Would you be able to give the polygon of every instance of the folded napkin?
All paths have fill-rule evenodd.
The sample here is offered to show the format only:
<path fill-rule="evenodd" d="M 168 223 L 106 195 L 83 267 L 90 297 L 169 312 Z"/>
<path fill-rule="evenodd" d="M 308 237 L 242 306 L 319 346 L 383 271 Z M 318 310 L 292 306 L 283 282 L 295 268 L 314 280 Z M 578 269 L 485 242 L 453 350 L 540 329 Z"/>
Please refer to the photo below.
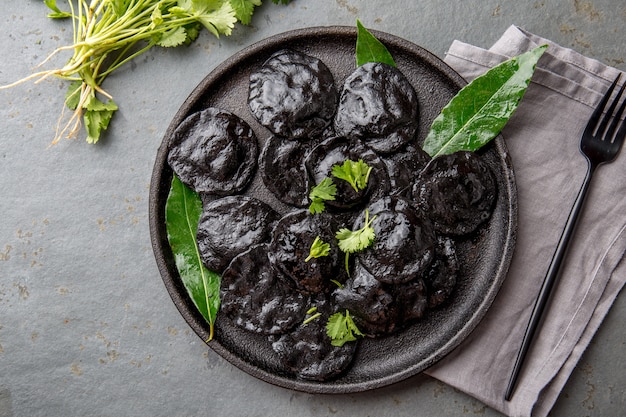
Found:
<path fill-rule="evenodd" d="M 509 150 L 516 178 L 519 208 L 517 242 L 509 273 L 489 312 L 470 337 L 442 361 L 426 373 L 478 399 L 496 410 L 511 416 L 547 416 L 572 371 L 626 281 L 626 265 L 623 261 L 626 243 L 626 148 L 614 163 L 601 166 L 596 172 L 560 279 L 554 287 L 554 295 L 526 359 L 515 393 L 510 402 L 504 400 L 505 391 L 533 306 L 569 213 L 585 176 L 586 162 L 579 150 L 580 137 L 594 108 L 619 71 L 512 25 L 492 48 L 485 50 L 457 41 L 450 46 L 445 61 L 469 81 L 504 60 L 543 44 L 550 45 L 539 62 L 531 83 L 519 107 L 502 132 Z"/>

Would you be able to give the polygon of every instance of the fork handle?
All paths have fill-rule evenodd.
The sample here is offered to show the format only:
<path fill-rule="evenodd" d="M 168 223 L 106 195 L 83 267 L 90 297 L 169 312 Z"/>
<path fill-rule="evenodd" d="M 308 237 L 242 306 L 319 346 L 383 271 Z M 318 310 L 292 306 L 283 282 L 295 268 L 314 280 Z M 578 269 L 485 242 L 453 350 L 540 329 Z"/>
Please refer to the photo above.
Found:
<path fill-rule="evenodd" d="M 580 213 L 581 213 L 595 166 L 589 162 L 587 173 L 569 215 L 565 226 L 558 243 L 540 291 L 531 314 L 529 322 L 527 326 L 505 394 L 505 400 L 510 401 L 517 382 L 517 380 L 525 358 L 542 317 L 553 287 L 559 275 L 560 269 L 567 252 L 568 246 L 575 229 Z"/>

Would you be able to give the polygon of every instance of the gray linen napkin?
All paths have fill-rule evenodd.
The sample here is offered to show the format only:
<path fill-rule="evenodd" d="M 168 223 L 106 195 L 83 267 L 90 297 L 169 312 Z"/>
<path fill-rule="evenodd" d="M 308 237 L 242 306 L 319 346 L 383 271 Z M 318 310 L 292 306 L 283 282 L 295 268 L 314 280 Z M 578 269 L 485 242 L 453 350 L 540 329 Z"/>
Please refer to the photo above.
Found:
<path fill-rule="evenodd" d="M 610 83 L 618 75 L 618 70 L 527 32 L 512 25 L 489 51 L 457 41 L 450 46 L 445 61 L 469 81 L 504 60 L 543 44 L 550 46 L 540 60 L 534 77 L 520 105 L 502 133 L 509 149 L 516 177 L 519 205 L 517 244 L 508 276 L 487 315 L 470 337 L 442 361 L 428 370 L 428 374 L 480 400 L 496 410 L 511 416 L 544 416 L 548 414 L 576 364 L 626 281 L 626 264 L 623 260 L 626 244 L 626 150 L 611 164 L 602 166 L 596 171 L 581 219 L 561 277 L 555 288 L 554 296 L 521 372 L 516 392 L 510 402 L 504 402 L 505 390 L 532 308 L 572 205 L 585 175 L 586 163 L 579 151 L 580 137 L 589 117 Z"/>

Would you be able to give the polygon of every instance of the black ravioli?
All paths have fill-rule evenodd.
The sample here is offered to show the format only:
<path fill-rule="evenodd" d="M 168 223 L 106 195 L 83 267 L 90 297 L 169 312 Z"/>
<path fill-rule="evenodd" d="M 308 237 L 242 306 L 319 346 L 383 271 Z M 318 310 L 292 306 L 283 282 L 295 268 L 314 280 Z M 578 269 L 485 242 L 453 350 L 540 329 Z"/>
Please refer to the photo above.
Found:
<path fill-rule="evenodd" d="M 332 178 L 337 188 L 336 199 L 325 203 L 329 206 L 342 209 L 348 209 L 364 205 L 370 200 L 379 198 L 389 192 L 389 179 L 385 165 L 377 154 L 357 140 L 350 140 L 344 137 L 331 137 L 323 141 L 312 150 L 304 162 L 312 182 L 311 186 L 318 184 L 326 177 Z M 352 187 L 347 181 L 333 177 L 331 172 L 334 165 L 341 165 L 347 160 L 357 161 L 362 160 L 372 168 L 366 188 L 357 192 Z"/>
<path fill-rule="evenodd" d="M 248 103 L 252 113 L 258 121 L 276 135 L 292 139 L 316 137 L 329 125 L 335 112 L 338 93 L 335 88 L 333 75 L 323 62 L 316 58 L 293 50 L 281 50 L 272 55 L 259 69 L 250 75 L 250 82 Z"/>
<path fill-rule="evenodd" d="M 454 241 L 448 237 L 439 236 L 437 240 L 437 244 L 435 252 L 435 258 L 430 270 L 424 280 L 426 284 L 428 292 L 428 308 L 434 308 L 439 306 L 449 299 L 456 286 L 459 268 L 456 253 L 456 249 Z"/>
<path fill-rule="evenodd" d="M 333 346 L 331 340 L 326 331 L 326 324 L 332 312 L 329 303 L 325 300 L 320 300 L 314 304 L 322 315 L 316 319 L 298 327 L 292 331 L 281 336 L 272 342 L 272 348 L 279 355 L 290 372 L 305 380 L 326 381 L 339 375 L 347 369 L 350 365 L 358 345 L 357 341 L 348 342 L 341 346 Z"/>
<path fill-rule="evenodd" d="M 435 246 L 435 236 L 428 219 L 422 218 L 417 210 L 404 199 L 387 197 L 372 204 L 369 209 L 369 214 L 376 236 L 372 245 L 358 254 L 359 262 L 379 281 L 391 284 L 405 283 L 423 276 L 429 268 L 434 256 Z M 363 227 L 364 218 L 361 214 L 354 223 L 353 231 Z"/>
<path fill-rule="evenodd" d="M 340 135 L 362 139 L 374 150 L 381 153 L 390 153 L 400 148 L 414 137 L 418 124 L 418 105 L 417 96 L 411 84 L 397 68 L 381 63 L 366 63 L 359 67 L 345 80 L 334 122 L 335 132 Z"/>
<path fill-rule="evenodd" d="M 293 206 L 302 208 L 308 204 L 309 180 L 304 163 L 305 157 L 315 142 L 294 141 L 275 136 L 271 136 L 265 143 L 260 159 L 260 170 L 264 184 L 280 201 Z"/>
<path fill-rule="evenodd" d="M 216 199 L 204 205 L 202 214 L 199 220 L 197 232 L 197 239 L 198 247 L 202 261 L 208 269 L 218 272 L 222 272 L 234 257 L 254 245 L 270 241 L 272 230 L 280 215 L 264 202 L 250 197 L 238 195 Z"/>
<path fill-rule="evenodd" d="M 221 314 L 231 319 L 236 325 L 254 333 L 267 334 L 281 334 L 293 328 L 304 320 L 309 301 L 308 297 L 294 290 L 292 283 L 272 268 L 267 257 L 268 248 L 266 244 L 260 244 L 253 247 L 234 258 L 222 275 L 221 290 Z"/>
<path fill-rule="evenodd" d="M 257 141 L 253 131 L 245 121 L 230 112 L 214 108 L 207 109 L 191 114 L 176 129 L 172 137 L 168 159 L 169 164 L 181 181 L 197 192 L 223 196 L 241 192 L 251 180 L 256 170 L 256 162 L 258 154 Z"/>
<path fill-rule="evenodd" d="M 438 157 L 432 160 L 419 176 L 413 190 L 413 194 L 420 207 L 433 221 L 436 231 L 448 235 L 465 235 L 473 232 L 482 224 L 490 218 L 497 194 L 497 186 L 494 177 L 489 168 L 475 153 L 464 151 Z"/>
<path fill-rule="evenodd" d="M 399 326 L 403 326 L 415 320 L 422 318 L 426 313 L 428 307 L 428 290 L 423 280 L 419 278 L 410 282 L 392 286 L 390 290 L 400 308 L 399 321 Z"/>
<path fill-rule="evenodd" d="M 360 331 L 368 336 L 375 337 L 392 333 L 398 329 L 398 323 L 401 311 L 392 293 L 388 292 L 388 287 L 369 272 L 357 260 L 354 264 L 354 269 L 343 287 L 336 289 L 333 293 L 334 301 L 338 307 L 349 311 Z"/>
<path fill-rule="evenodd" d="M 342 274 L 341 262 L 343 258 L 336 243 L 335 232 L 338 228 L 333 217 L 324 213 L 315 215 L 311 215 L 307 210 L 299 210 L 288 214 L 281 218 L 273 232 L 268 256 L 275 268 L 291 278 L 299 290 L 310 294 L 323 292 L 327 291 L 331 279 L 342 281 Z M 309 255 L 310 247 L 317 236 L 330 246 L 330 253 L 326 256 L 306 260 Z"/>
<path fill-rule="evenodd" d="M 390 183 L 390 195 L 410 197 L 415 179 L 431 158 L 431 157 L 411 140 L 406 146 L 391 154 L 380 156 L 385 164 L 388 172 Z"/>

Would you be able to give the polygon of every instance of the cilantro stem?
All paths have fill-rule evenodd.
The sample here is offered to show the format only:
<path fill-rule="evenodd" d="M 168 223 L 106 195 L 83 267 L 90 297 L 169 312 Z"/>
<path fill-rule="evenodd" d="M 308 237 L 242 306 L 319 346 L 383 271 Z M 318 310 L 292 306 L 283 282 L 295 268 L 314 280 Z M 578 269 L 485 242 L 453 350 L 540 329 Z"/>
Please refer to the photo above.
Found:
<path fill-rule="evenodd" d="M 305 325 L 320 317 L 323 314 L 319 312 L 315 314 L 303 321 L 303 325 Z"/>

